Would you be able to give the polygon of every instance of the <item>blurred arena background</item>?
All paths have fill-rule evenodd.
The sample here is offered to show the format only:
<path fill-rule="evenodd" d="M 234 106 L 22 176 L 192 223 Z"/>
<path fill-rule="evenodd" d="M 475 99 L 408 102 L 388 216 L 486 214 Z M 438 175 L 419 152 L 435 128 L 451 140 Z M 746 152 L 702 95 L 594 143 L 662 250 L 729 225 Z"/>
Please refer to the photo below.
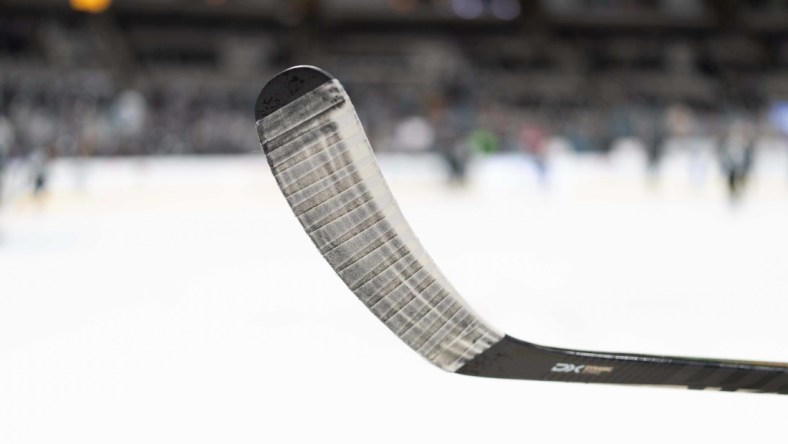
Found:
<path fill-rule="evenodd" d="M 401 206 L 435 259 L 473 306 L 499 328 L 533 342 L 577 348 L 786 361 L 788 206 L 788 0 L 609 0 L 0 0 L 0 377 L 0 442 L 240 442 L 317 440 L 340 435 L 350 441 L 365 441 L 391 407 L 449 423 L 463 417 L 467 403 L 490 404 L 489 399 L 535 420 L 527 428 L 537 437 L 589 438 L 588 430 L 604 435 L 610 411 L 622 436 L 638 434 L 643 442 L 666 442 L 678 428 L 688 437 L 751 440 L 777 432 L 785 409 L 752 397 L 678 398 L 639 389 L 464 382 L 430 371 L 358 304 L 320 259 L 287 208 L 261 154 L 254 126 L 253 102 L 267 79 L 295 64 L 324 67 L 345 85 Z M 521 442 L 514 428 L 478 429 L 503 417 L 517 424 L 520 418 L 495 409 L 455 430 L 436 430 L 426 420 L 411 425 L 426 437 Z M 384 368 L 403 381 L 384 392 L 392 404 L 380 407 L 369 388 Z M 349 427 L 329 399 L 347 399 L 376 408 L 352 413 L 363 420 Z M 413 383 L 437 397 L 413 407 Z M 282 337 L 319 349 L 295 354 Z M 379 442 L 408 440 L 406 431 L 391 430 Z M 655 416 L 670 427 L 642 436 Z M 451 398 L 458 384 L 474 390 L 466 399 Z M 564 405 L 584 404 L 605 407 L 572 413 Z M 716 420 L 714 428 L 696 428 L 706 412 Z M 640 398 L 653 406 L 626 410 Z M 320 416 L 313 430 L 299 421 Z M 129 417 L 141 426 L 129 431 Z"/>
<path fill-rule="evenodd" d="M 262 83 L 283 68 L 305 62 L 324 67 L 347 84 L 379 153 L 440 152 L 459 175 L 469 153 L 522 153 L 546 170 L 551 149 L 558 143 L 569 153 L 609 155 L 627 145 L 644 157 L 655 174 L 671 148 L 692 152 L 698 163 L 703 149 L 725 148 L 729 144 L 754 144 L 772 151 L 783 148 L 781 137 L 788 128 L 788 40 L 785 35 L 788 9 L 784 1 L 710 2 L 695 0 L 520 2 L 516 0 L 302 0 L 283 2 L 262 0 L 148 1 L 71 0 L 13 0 L 3 0 L 0 27 L 0 116 L 0 137 L 6 162 L 25 161 L 34 169 L 50 160 L 125 156 L 251 153 L 258 149 L 249 125 L 249 110 Z M 75 12 L 74 8 L 102 11 L 97 14 Z"/>

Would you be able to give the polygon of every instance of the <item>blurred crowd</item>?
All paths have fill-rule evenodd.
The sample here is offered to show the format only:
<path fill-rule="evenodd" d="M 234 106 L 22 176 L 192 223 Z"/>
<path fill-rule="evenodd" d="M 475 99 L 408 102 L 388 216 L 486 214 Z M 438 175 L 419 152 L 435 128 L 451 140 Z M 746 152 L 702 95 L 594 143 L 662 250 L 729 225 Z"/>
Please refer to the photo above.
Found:
<path fill-rule="evenodd" d="M 758 137 L 785 132 L 783 99 L 788 97 L 788 40 L 772 33 L 745 33 L 730 27 L 703 27 L 703 7 L 667 10 L 682 15 L 656 27 L 623 28 L 519 21 L 474 28 L 459 34 L 455 25 L 428 30 L 407 24 L 382 26 L 373 32 L 363 23 L 332 27 L 308 21 L 299 25 L 226 19 L 184 21 L 159 17 L 58 15 L 41 17 L 24 13 L 0 19 L 0 167 L 11 158 L 29 158 L 34 165 L 59 156 L 97 156 L 241 153 L 259 150 L 251 116 L 256 93 L 269 76 L 290 65 L 304 63 L 320 65 L 343 80 L 378 151 L 435 151 L 442 154 L 455 178 L 462 179 L 467 161 L 474 153 L 523 152 L 532 158 L 540 170 L 547 167 L 547 140 L 560 136 L 576 152 L 608 153 L 622 138 L 637 139 L 648 160 L 649 170 L 656 172 L 666 147 L 694 137 L 714 140 L 723 167 L 732 170 L 751 164 Z M 637 11 L 658 11 L 663 2 L 632 2 L 626 12 L 638 21 Z M 603 2 L 562 2 L 557 10 L 571 13 L 586 3 L 596 8 Z M 687 28 L 685 14 L 698 14 L 698 28 Z M 584 15 L 605 20 L 613 14 Z"/>
<path fill-rule="evenodd" d="M 765 109 L 732 108 L 728 109 L 698 109 L 679 103 L 627 103 L 605 106 L 581 106 L 531 107 L 487 100 L 474 85 L 456 80 L 424 95 L 396 94 L 385 89 L 351 85 L 349 89 L 376 150 L 392 152 L 437 152 L 444 158 L 454 181 L 463 181 L 469 160 L 474 156 L 517 151 L 528 156 L 541 174 L 546 174 L 549 160 L 549 140 L 562 137 L 576 153 L 609 153 L 621 139 L 636 140 L 645 153 L 648 171 L 656 175 L 667 147 L 691 150 L 683 141 L 704 138 L 714 141 L 721 166 L 728 176 L 731 193 L 738 193 L 752 164 L 758 138 L 770 134 L 780 134 L 779 121 Z M 253 97 L 233 93 L 223 94 L 184 88 L 143 90 L 112 88 L 110 82 L 100 78 L 77 85 L 52 85 L 43 89 L 29 88 L 24 82 L 3 84 L 0 106 L 0 169 L 12 158 L 26 159 L 33 171 L 34 186 L 38 190 L 46 185 L 46 162 L 54 157 L 138 155 L 219 154 L 254 152 L 258 149 L 251 113 Z"/>
<path fill-rule="evenodd" d="M 722 138 L 733 128 L 746 127 L 753 137 L 764 134 L 779 134 L 782 129 L 769 109 L 732 106 L 725 109 L 694 108 L 682 103 L 628 103 L 587 106 L 575 104 L 537 107 L 492 102 L 481 97 L 485 85 L 466 84 L 464 92 L 453 91 L 452 85 L 416 98 L 379 88 L 349 86 L 349 91 L 378 150 L 386 151 L 416 151 L 439 150 L 461 141 L 482 153 L 522 150 L 535 153 L 547 137 L 558 136 L 566 138 L 576 152 L 608 152 L 619 138 L 635 138 L 641 140 L 652 158 L 657 158 L 666 139 L 692 136 Z M 251 112 L 254 97 L 233 92 L 211 93 L 192 88 L 173 88 L 146 90 L 113 88 L 105 79 L 87 79 L 79 85 L 49 85 L 40 89 L 18 82 L 3 82 L 0 77 L 0 143 L 6 155 L 23 156 L 39 149 L 58 156 L 164 155 L 171 154 L 239 153 L 257 151 Z"/>
<path fill-rule="evenodd" d="M 235 153 L 250 151 L 249 123 L 250 119 L 249 98 L 231 94 L 207 94 L 202 91 L 177 87 L 164 90 L 142 90 L 117 88 L 101 76 L 93 76 L 74 83 L 60 82 L 43 86 L 26 84 L 24 80 L 0 82 L 0 119 L 6 129 L 1 136 L 11 156 L 23 156 L 41 149 L 51 156 L 99 156 L 167 154 Z"/>

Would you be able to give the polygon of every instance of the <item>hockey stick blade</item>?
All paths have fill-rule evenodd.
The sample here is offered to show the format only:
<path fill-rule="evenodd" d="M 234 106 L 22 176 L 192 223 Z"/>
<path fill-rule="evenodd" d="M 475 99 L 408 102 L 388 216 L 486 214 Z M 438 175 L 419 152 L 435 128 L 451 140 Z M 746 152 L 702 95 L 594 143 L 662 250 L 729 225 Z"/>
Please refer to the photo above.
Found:
<path fill-rule="evenodd" d="M 266 84 L 259 96 L 255 108 L 257 129 L 263 151 L 279 186 L 297 218 L 320 252 L 353 293 L 390 329 L 409 346 L 433 364 L 447 371 L 483 377 L 598 383 L 676 386 L 697 389 L 762 392 L 788 394 L 788 364 L 718 360 L 579 351 L 541 346 L 521 341 L 500 333 L 479 317 L 450 284 L 421 245 L 400 211 L 383 177 L 355 110 L 341 84 L 329 74 L 315 67 L 299 66 L 280 73 Z"/>

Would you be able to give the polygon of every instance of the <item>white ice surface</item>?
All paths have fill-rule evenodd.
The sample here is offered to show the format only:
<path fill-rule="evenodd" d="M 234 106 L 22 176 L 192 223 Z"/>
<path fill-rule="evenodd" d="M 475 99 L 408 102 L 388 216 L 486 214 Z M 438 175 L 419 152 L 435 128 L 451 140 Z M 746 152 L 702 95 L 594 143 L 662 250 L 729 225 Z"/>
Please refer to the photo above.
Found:
<path fill-rule="evenodd" d="M 53 190 L 42 202 L 20 197 L 0 212 L 0 443 L 90 443 L 469 442 L 480 443 L 603 442 L 774 442 L 785 435 L 788 397 L 627 387 L 479 379 L 445 373 L 429 365 L 394 336 L 352 296 L 310 243 L 277 189 L 262 156 L 228 158 L 111 160 L 55 166 Z M 647 188 L 639 172 L 640 158 L 625 151 L 612 159 L 557 157 L 550 183 L 540 187 L 529 162 L 516 156 L 490 159 L 474 168 L 474 184 L 464 189 L 444 187 L 431 165 L 441 165 L 434 159 L 381 158 L 401 207 L 429 252 L 468 302 L 493 325 L 518 338 L 549 345 L 598 350 L 788 361 L 788 162 L 764 162 L 747 200 L 734 209 L 728 204 L 713 164 L 700 185 L 693 186 L 680 155 L 668 160 L 663 183 Z"/>

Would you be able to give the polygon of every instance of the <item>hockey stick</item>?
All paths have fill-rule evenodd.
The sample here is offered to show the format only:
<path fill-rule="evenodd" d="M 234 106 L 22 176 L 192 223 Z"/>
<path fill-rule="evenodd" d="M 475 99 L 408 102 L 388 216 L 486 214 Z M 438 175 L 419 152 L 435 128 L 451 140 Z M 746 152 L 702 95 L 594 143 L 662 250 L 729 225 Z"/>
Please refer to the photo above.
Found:
<path fill-rule="evenodd" d="M 401 213 L 382 175 L 351 102 L 339 82 L 324 71 L 313 67 L 299 66 L 282 72 L 266 84 L 258 98 L 255 111 L 257 128 L 262 148 L 278 184 L 290 206 L 318 249 L 344 282 L 369 309 L 409 346 L 435 365 L 447 371 L 485 377 L 599 383 L 660 385 L 714 390 L 766 392 L 788 394 L 788 364 L 717 360 L 578 351 L 535 345 L 501 334 L 486 323 L 465 303 L 427 254 Z"/>

